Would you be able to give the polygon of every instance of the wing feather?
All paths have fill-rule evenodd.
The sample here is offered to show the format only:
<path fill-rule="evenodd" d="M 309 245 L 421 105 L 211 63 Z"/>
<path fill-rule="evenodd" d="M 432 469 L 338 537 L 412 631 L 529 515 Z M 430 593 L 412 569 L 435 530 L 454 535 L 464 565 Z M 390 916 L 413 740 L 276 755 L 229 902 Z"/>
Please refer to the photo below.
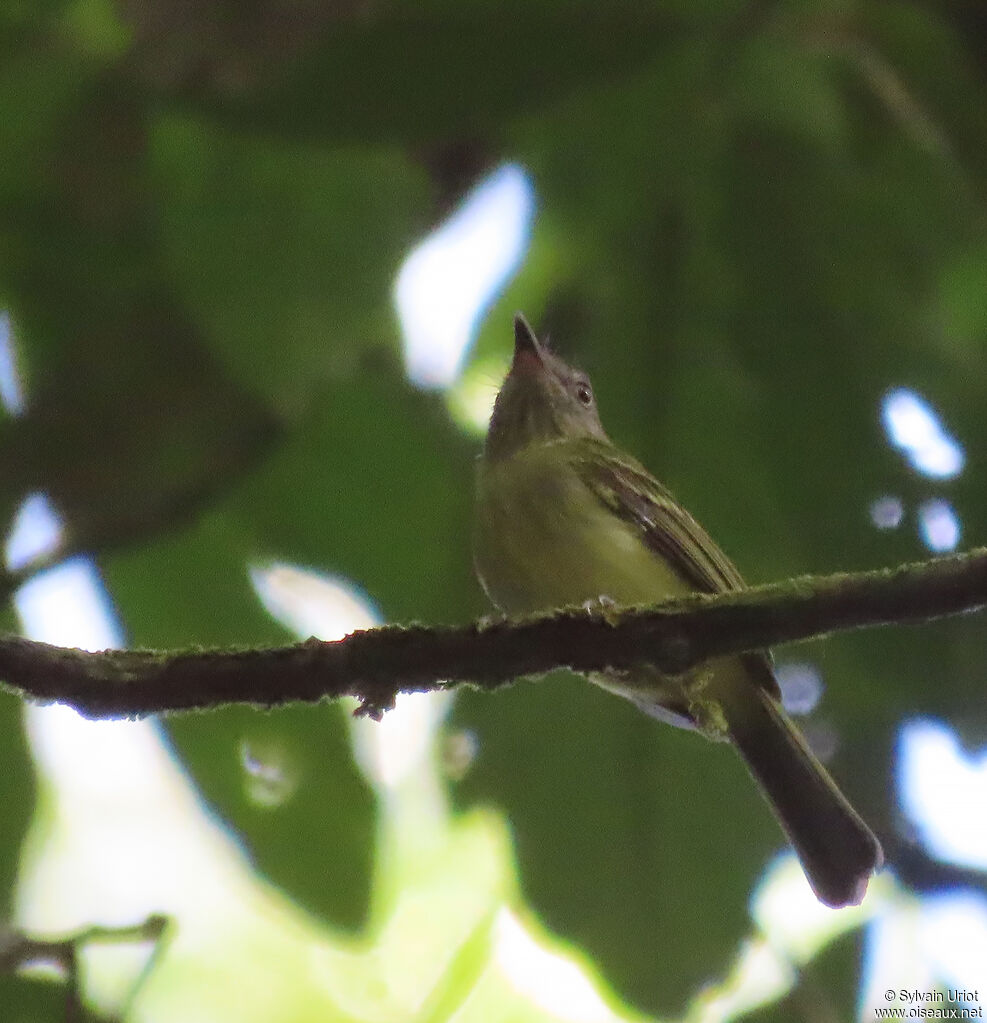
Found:
<path fill-rule="evenodd" d="M 601 503 L 638 530 L 646 546 L 655 554 L 673 567 L 692 588 L 700 592 L 715 593 L 742 590 L 745 584 L 738 570 L 699 524 L 646 469 L 606 444 L 593 442 L 593 450 L 580 459 L 577 468 L 584 483 Z"/>
<path fill-rule="evenodd" d="M 589 449 L 584 438 L 576 468 L 585 485 L 608 509 L 638 530 L 646 547 L 675 570 L 690 587 L 701 593 L 735 592 L 747 588 L 739 571 L 703 528 L 645 468 L 604 441 L 592 441 Z M 768 651 L 742 655 L 761 686 L 778 696 L 777 682 L 771 670 L 772 658 Z"/>

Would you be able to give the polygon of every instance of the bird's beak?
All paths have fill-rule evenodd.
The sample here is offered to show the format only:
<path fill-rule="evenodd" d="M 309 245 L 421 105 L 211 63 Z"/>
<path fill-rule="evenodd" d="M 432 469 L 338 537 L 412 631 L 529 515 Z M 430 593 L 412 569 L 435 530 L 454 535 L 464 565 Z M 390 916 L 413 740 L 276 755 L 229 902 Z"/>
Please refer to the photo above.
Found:
<path fill-rule="evenodd" d="M 514 318 L 515 345 L 512 366 L 512 371 L 518 371 L 527 372 L 538 371 L 544 368 L 544 358 L 543 351 L 532 329 L 522 314 L 517 313 Z"/>

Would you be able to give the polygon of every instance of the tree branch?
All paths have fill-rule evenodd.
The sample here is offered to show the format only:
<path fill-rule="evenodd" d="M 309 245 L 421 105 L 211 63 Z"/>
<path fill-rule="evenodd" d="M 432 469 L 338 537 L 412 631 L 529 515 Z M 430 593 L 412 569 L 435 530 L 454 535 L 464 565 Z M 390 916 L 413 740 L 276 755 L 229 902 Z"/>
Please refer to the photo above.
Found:
<path fill-rule="evenodd" d="M 137 717 L 152 713 L 208 708 L 232 702 L 266 706 L 350 695 L 361 701 L 360 713 L 377 717 L 392 706 L 397 693 L 445 689 L 464 682 L 492 690 L 518 677 L 564 667 L 583 672 L 651 663 L 667 674 L 684 672 L 708 658 L 870 626 L 920 622 L 976 609 L 987 605 L 987 547 L 959 555 L 877 571 L 795 579 L 729 594 L 695 597 L 632 610 L 570 609 L 518 621 L 486 620 L 460 627 L 387 626 L 351 634 L 338 642 L 308 641 L 276 649 L 82 652 L 10 636 L 0 637 L 0 679 L 25 698 L 69 704 L 88 717 Z"/>

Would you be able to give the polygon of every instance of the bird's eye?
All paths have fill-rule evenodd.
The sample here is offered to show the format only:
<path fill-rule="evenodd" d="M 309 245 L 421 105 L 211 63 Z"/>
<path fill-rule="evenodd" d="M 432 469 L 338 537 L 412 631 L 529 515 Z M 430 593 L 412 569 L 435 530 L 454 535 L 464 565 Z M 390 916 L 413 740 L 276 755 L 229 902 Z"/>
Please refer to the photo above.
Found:
<path fill-rule="evenodd" d="M 584 382 L 579 382 L 576 386 L 575 393 L 577 398 L 584 406 L 588 407 L 592 405 L 593 401 L 593 393 L 588 383 Z"/>

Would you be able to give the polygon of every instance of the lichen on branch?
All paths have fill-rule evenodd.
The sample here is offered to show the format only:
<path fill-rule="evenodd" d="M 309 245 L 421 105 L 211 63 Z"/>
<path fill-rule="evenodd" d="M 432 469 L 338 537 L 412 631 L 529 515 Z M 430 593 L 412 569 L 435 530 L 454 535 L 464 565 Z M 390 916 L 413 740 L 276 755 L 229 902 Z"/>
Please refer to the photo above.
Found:
<path fill-rule="evenodd" d="M 806 576 L 726 594 L 699 595 L 654 606 L 628 609 L 565 609 L 520 620 L 484 620 L 464 626 L 389 625 L 354 633 L 334 643 L 313 639 L 285 647 L 170 651 L 116 650 L 89 652 L 58 647 L 10 635 L 0 637 L 0 681 L 26 699 L 67 704 L 90 718 L 136 717 L 243 703 L 266 707 L 350 696 L 360 701 L 359 713 L 377 717 L 392 706 L 398 693 L 447 689 L 464 683 L 493 690 L 523 675 L 537 675 L 562 666 L 582 673 L 649 663 L 666 673 L 681 673 L 713 657 L 867 627 L 922 622 L 983 607 L 987 602 L 987 547 L 956 555 L 877 571 L 825 576 Z"/>

